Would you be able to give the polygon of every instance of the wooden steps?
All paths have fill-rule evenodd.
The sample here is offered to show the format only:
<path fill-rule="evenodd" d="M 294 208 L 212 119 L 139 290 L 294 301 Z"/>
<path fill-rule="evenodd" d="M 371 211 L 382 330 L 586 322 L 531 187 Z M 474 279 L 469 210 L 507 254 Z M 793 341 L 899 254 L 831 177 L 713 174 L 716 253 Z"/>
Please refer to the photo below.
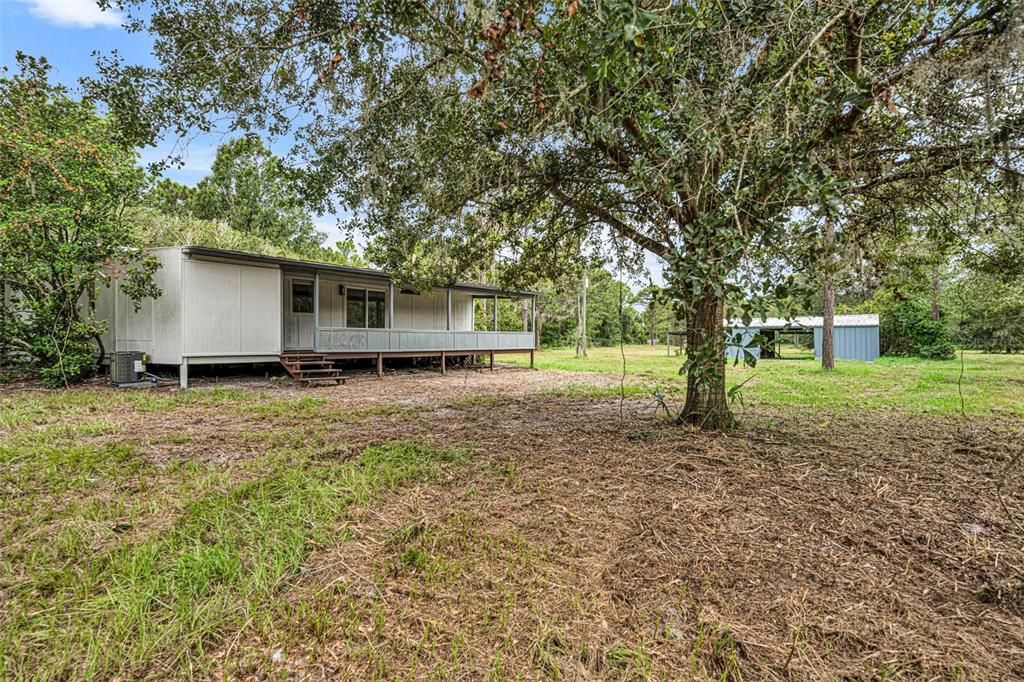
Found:
<path fill-rule="evenodd" d="M 298 383 L 309 384 L 332 381 L 336 384 L 344 384 L 345 380 L 340 369 L 336 368 L 334 360 L 327 359 L 324 354 L 291 352 L 280 354 L 280 362 L 291 377 Z"/>

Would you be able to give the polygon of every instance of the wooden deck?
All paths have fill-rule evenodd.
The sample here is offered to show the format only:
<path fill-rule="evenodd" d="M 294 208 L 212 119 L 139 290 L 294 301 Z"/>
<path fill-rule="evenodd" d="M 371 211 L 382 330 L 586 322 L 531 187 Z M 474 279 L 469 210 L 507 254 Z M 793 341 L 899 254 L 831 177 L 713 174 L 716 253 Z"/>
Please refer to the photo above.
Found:
<path fill-rule="evenodd" d="M 376 370 L 378 377 L 383 377 L 383 361 L 388 358 L 440 358 L 441 373 L 445 375 L 447 362 L 449 357 L 487 356 L 489 369 L 494 370 L 494 355 L 504 353 L 530 353 L 530 367 L 534 367 L 534 357 L 535 349 L 498 349 L 391 351 L 350 351 L 338 352 L 286 351 L 280 355 L 280 362 L 292 378 L 301 383 L 316 383 L 330 381 L 343 384 L 342 370 L 336 367 L 336 362 L 340 360 L 363 359 L 376 359 Z"/>

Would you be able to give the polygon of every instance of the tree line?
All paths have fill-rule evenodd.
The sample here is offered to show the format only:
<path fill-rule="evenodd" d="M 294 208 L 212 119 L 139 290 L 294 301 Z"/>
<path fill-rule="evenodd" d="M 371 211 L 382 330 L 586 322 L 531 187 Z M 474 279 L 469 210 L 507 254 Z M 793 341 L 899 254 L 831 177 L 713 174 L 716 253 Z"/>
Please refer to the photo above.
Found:
<path fill-rule="evenodd" d="M 452 282 L 490 262 L 509 287 L 558 278 L 578 264 L 587 244 L 610 237 L 612 251 L 633 259 L 641 250 L 663 259 L 668 269 L 658 297 L 685 323 L 687 398 L 678 421 L 712 428 L 732 423 L 725 392 L 725 318 L 794 313 L 813 307 L 829 316 L 842 302 L 845 249 L 857 249 L 883 276 L 922 243 L 966 273 L 944 291 L 968 290 L 985 276 L 1011 288 L 1014 271 L 1000 250 L 1016 253 L 1024 132 L 1020 11 L 1010 2 L 649 3 L 630 0 L 385 3 L 253 0 L 235 8 L 231 21 L 223 21 L 214 0 L 116 0 L 131 29 L 153 35 L 155 66 L 145 67 L 104 56 L 85 88 L 120 123 L 118 134 L 133 145 L 151 144 L 162 135 L 210 129 L 226 117 L 232 129 L 292 136 L 298 151 L 286 170 L 295 177 L 304 205 L 325 213 L 338 206 L 352 211 L 348 226 L 371 236 L 367 258 L 416 282 Z M 985 335 L 959 324 L 957 334 Z M 184 49 L 202 35 L 202 49 Z"/>

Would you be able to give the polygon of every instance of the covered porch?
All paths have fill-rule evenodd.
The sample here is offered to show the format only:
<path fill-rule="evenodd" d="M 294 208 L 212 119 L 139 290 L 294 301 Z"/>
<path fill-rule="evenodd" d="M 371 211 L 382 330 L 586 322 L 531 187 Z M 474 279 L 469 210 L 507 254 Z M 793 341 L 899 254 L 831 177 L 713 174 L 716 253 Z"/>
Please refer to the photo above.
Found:
<path fill-rule="evenodd" d="M 282 333 L 282 357 L 303 353 L 319 355 L 321 362 L 355 359 L 375 359 L 379 374 L 386 358 L 436 357 L 441 359 L 442 371 L 449 356 L 486 355 L 493 367 L 494 353 L 533 353 L 535 348 L 536 298 L 535 293 L 507 291 L 476 284 L 455 284 L 422 292 L 398 286 L 384 273 L 348 268 L 318 267 L 314 269 L 288 269 L 282 271 L 283 318 Z"/>

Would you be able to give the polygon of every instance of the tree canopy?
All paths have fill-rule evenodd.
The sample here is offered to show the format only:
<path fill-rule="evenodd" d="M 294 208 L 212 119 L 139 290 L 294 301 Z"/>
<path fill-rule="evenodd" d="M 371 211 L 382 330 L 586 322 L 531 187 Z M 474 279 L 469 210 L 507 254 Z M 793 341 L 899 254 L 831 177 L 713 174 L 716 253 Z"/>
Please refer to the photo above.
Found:
<path fill-rule="evenodd" d="M 735 276 L 747 249 L 779 242 L 793 207 L 830 204 L 836 197 L 877 192 L 893 183 L 927 179 L 954 169 L 984 173 L 999 163 L 1009 175 L 1019 171 L 1020 105 L 1019 21 L 1010 2 L 731 2 L 660 3 L 623 0 L 484 3 L 451 1 L 299 0 L 283 5 L 273 0 L 223 6 L 213 0 L 120 0 L 135 29 L 153 32 L 158 68 L 149 69 L 106 60 L 98 87 L 112 107 L 134 123 L 143 138 L 167 127 L 208 129 L 225 111 L 236 128 L 294 134 L 307 197 L 321 204 L 340 202 L 356 212 L 355 222 L 382 241 L 383 266 L 402 268 L 424 244 L 442 244 L 450 256 L 445 267 L 467 267 L 473 259 L 456 256 L 488 248 L 530 268 L 507 268 L 508 277 L 536 276 L 571 255 L 588 236 L 610 227 L 618 239 L 667 259 L 671 299 L 688 321 L 688 393 L 683 419 L 712 426 L 729 422 L 724 390 L 723 318 L 728 311 L 747 315 L 787 299 L 788 287 Z"/>
<path fill-rule="evenodd" d="M 315 229 L 311 214 L 301 199 L 296 175 L 257 137 L 240 137 L 219 146 L 209 174 L 193 188 L 166 178 L 157 180 L 147 195 L 147 204 L 163 215 L 174 216 L 190 215 L 201 220 L 223 221 L 234 230 L 299 254 L 318 255 L 325 235 Z"/>
<path fill-rule="evenodd" d="M 4 311 L 0 332 L 5 346 L 37 360 L 47 385 L 61 385 L 91 374 L 96 365 L 97 345 L 105 323 L 95 318 L 93 305 L 98 288 L 118 279 L 121 291 L 133 301 L 160 294 L 151 277 L 159 265 L 142 251 L 125 216 L 125 209 L 140 200 L 145 181 L 133 149 L 125 144 L 115 119 L 98 115 L 93 102 L 74 100 L 65 88 L 48 82 L 48 62 L 18 54 L 19 71 L 11 77 L 0 77 L 0 281 L 4 288 L 0 303 Z"/>

